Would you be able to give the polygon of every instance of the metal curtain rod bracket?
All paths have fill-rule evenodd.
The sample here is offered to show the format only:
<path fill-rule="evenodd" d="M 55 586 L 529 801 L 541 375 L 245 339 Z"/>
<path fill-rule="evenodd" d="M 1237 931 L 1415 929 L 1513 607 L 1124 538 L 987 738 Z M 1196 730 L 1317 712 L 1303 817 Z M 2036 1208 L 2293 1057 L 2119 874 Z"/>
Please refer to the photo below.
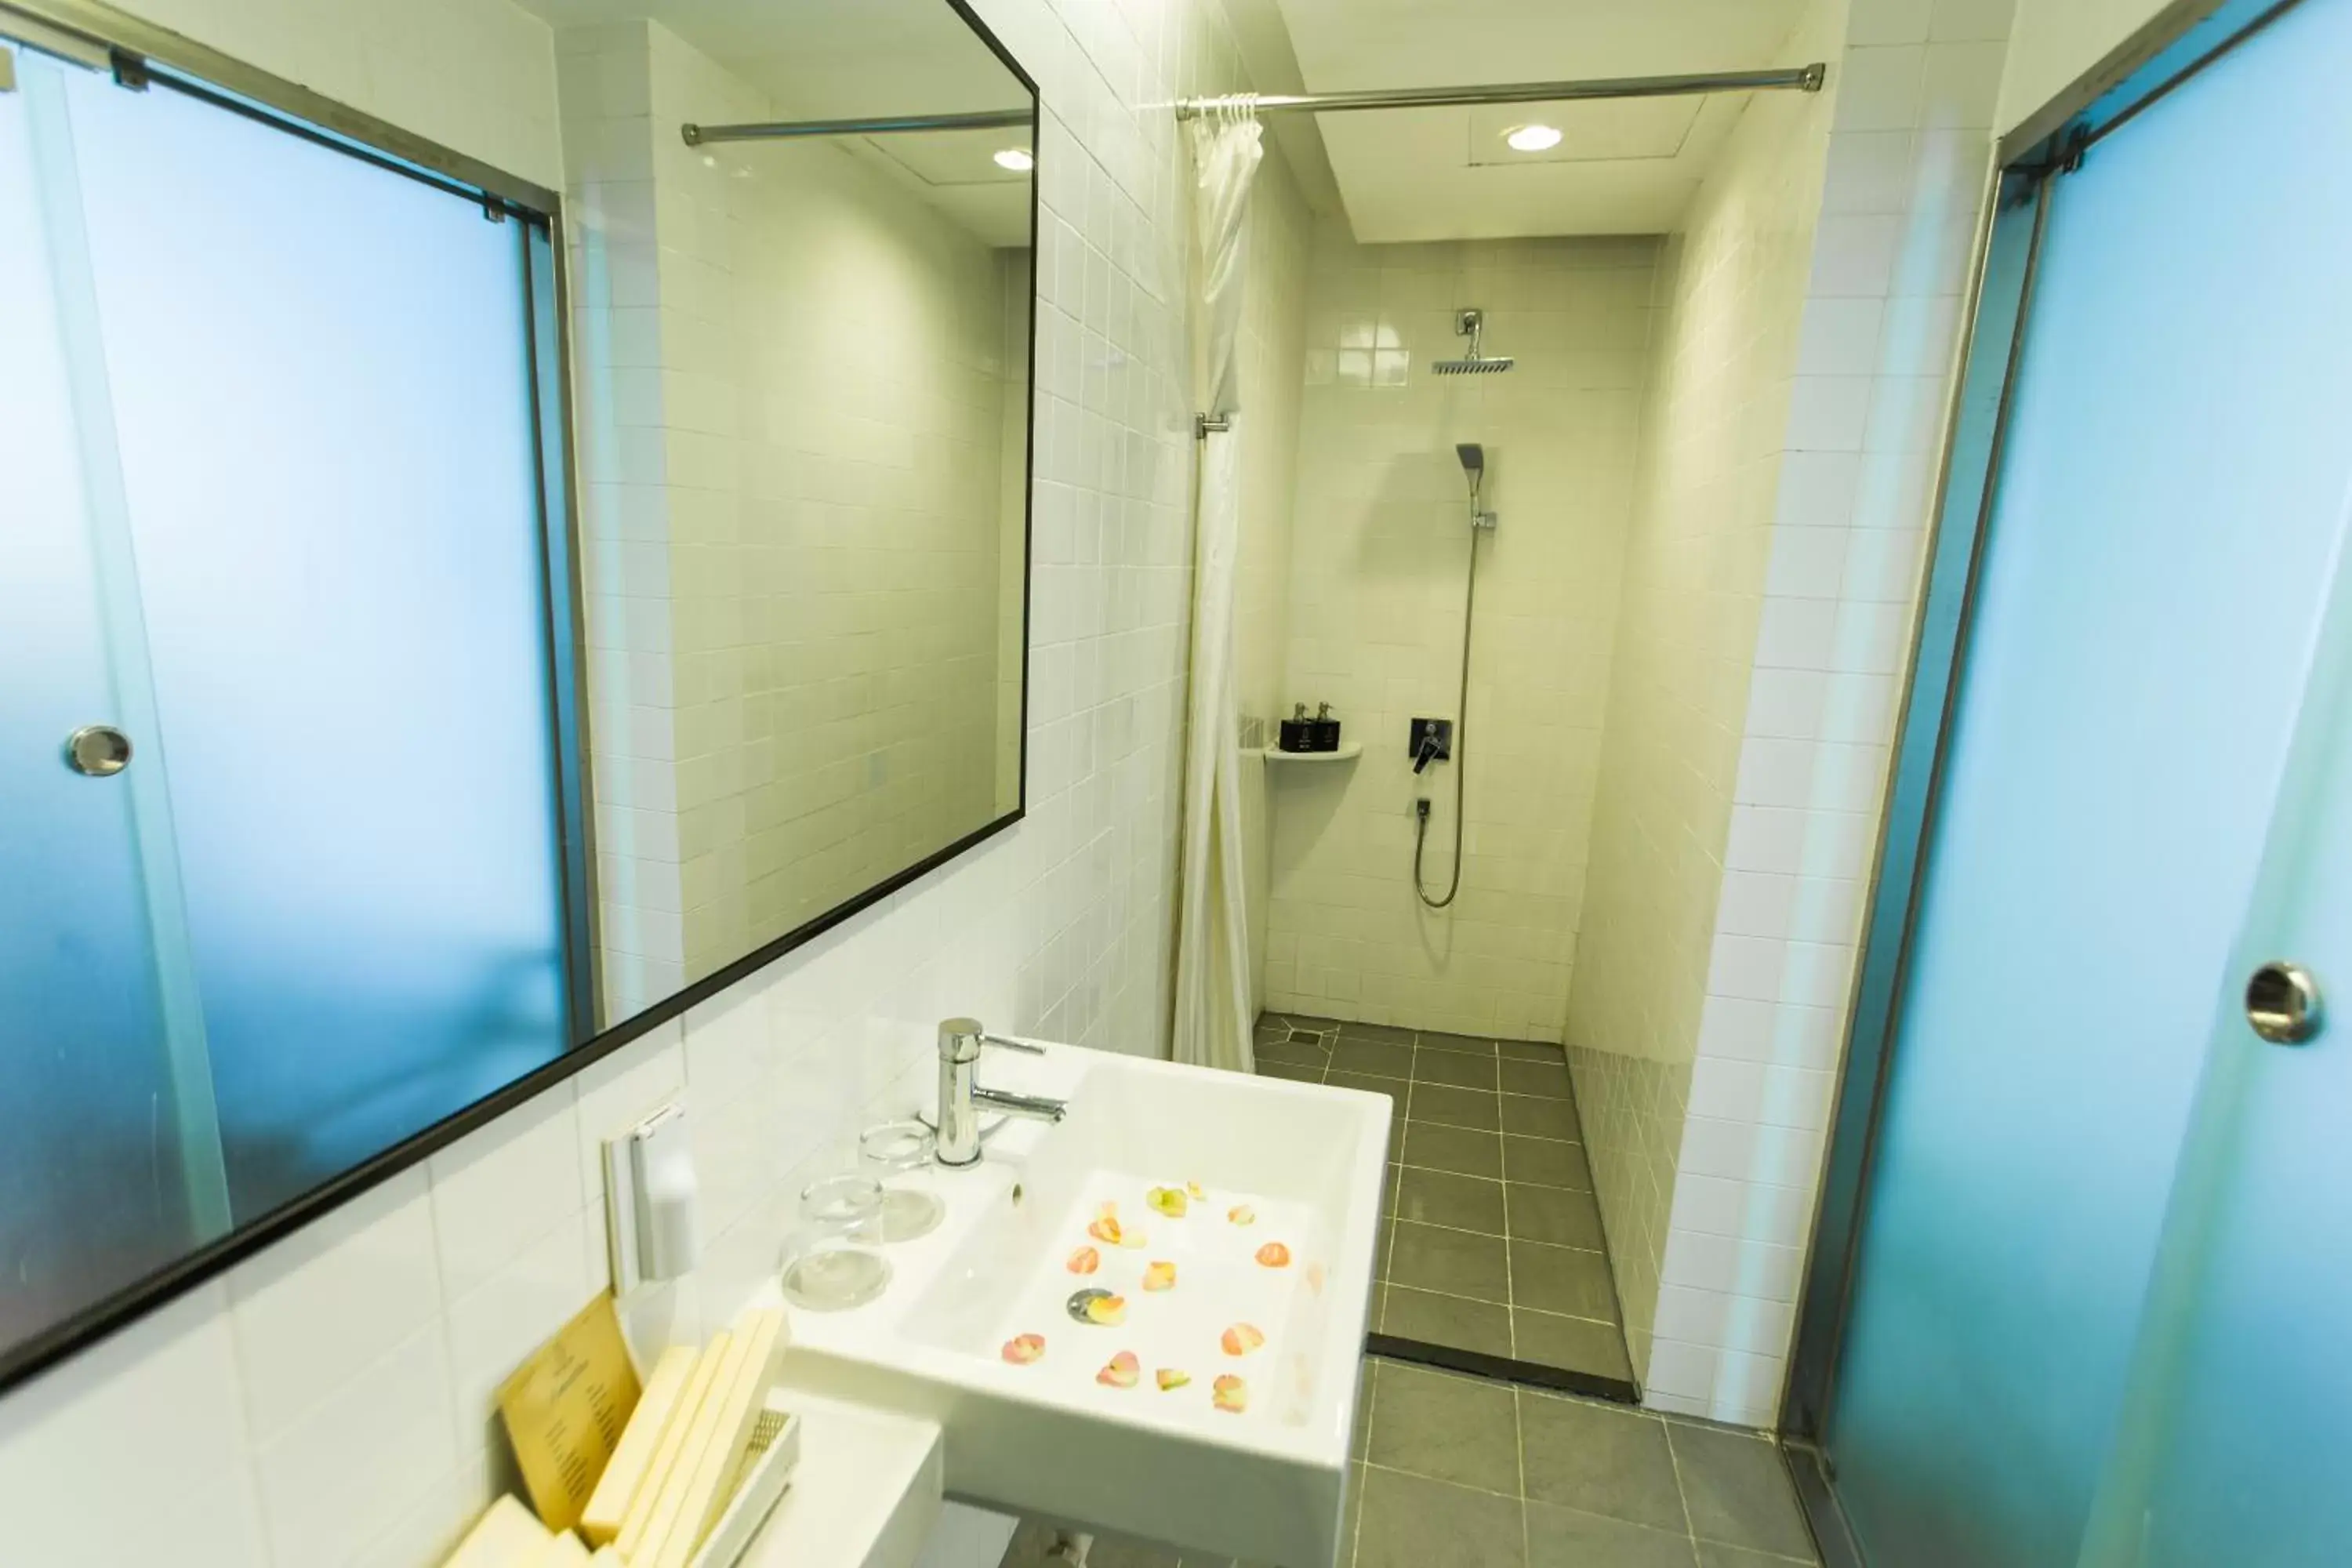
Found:
<path fill-rule="evenodd" d="M 823 121 L 760 122 L 718 125 L 682 124 L 682 138 L 689 147 L 717 142 L 1008 128 L 1030 128 L 1034 115 L 1029 109 L 954 114 L 902 116 Z"/>
<path fill-rule="evenodd" d="M 1177 119 L 1187 120 L 1222 109 L 1253 109 L 1259 113 L 1298 110 L 1320 112 L 1641 98 L 1741 91 L 1791 89 L 1816 93 L 1825 85 L 1826 64 L 1817 62 L 1799 68 L 1652 77 L 1294 95 L 1253 95 L 1182 100 L 1174 106 Z"/>

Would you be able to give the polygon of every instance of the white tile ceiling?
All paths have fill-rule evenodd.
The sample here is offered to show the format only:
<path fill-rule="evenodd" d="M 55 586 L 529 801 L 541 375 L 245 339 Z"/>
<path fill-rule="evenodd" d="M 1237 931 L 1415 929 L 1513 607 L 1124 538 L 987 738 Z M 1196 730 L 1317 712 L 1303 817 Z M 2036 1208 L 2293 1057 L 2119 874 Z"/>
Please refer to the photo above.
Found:
<path fill-rule="evenodd" d="M 1320 114 L 1322 140 L 1356 237 L 1365 243 L 1564 234 L 1646 233 L 1670 228 L 1698 185 L 1746 99 L 1719 97 Z M 1780 56 L 1804 0 L 1277 0 L 1302 79 L 1310 92 L 1675 74 L 1804 64 Z M 1501 140 L 1507 129 L 1537 121 L 1566 132 L 1561 146 L 1538 155 L 1512 153 Z"/>

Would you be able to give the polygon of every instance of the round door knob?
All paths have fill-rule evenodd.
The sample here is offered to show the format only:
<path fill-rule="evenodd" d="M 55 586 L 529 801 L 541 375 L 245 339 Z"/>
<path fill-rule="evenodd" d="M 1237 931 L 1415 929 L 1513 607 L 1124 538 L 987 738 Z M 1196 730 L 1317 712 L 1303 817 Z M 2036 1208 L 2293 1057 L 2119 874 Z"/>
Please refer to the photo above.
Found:
<path fill-rule="evenodd" d="M 2262 1039 L 2273 1044 L 2299 1044 L 2313 1038 L 2324 1022 L 2324 1005 L 2315 978 L 2301 965 L 2287 961 L 2273 961 L 2259 966 L 2248 982 L 2243 1001 L 2248 1024 Z"/>
<path fill-rule="evenodd" d="M 121 773 L 128 765 L 133 752 L 130 740 L 120 730 L 105 725 L 91 725 L 75 731 L 66 742 L 67 762 L 75 771 L 92 777 L 107 777 Z"/>

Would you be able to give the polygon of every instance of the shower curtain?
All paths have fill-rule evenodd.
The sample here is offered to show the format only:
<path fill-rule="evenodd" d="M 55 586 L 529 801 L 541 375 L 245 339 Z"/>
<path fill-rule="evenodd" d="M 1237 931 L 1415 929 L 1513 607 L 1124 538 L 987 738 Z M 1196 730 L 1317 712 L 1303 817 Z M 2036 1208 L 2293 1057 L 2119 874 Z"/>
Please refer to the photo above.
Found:
<path fill-rule="evenodd" d="M 1195 169 L 1195 215 L 1202 289 L 1200 359 L 1204 411 L 1228 427 L 1202 432 L 1197 515 L 1190 690 L 1183 785 L 1173 1053 L 1178 1061 L 1249 1072 L 1254 1065 L 1240 795 L 1239 718 L 1234 664 L 1234 623 L 1244 422 L 1239 406 L 1237 340 L 1244 296 L 1248 194 L 1263 153 L 1254 110 L 1214 110 L 1189 122 Z"/>

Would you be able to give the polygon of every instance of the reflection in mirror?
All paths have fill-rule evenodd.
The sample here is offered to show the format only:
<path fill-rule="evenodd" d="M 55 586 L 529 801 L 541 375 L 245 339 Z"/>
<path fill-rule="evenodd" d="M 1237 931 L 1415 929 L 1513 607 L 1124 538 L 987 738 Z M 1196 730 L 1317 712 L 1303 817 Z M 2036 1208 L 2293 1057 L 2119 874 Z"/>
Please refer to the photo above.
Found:
<path fill-rule="evenodd" d="M 374 137 L 410 163 L 358 156 L 261 109 L 291 89 L 237 67 L 233 104 L 154 59 L 154 91 L 0 39 L 18 89 L 0 92 L 0 1100 L 19 1113 L 0 1151 L 0 1376 L 14 1377 L 138 1306 L 162 1271 L 233 1234 L 288 1223 L 354 1169 L 402 1165 L 580 1046 L 824 926 L 1018 817 L 1023 799 L 1034 95 L 949 0 L 524 0 L 553 27 L 567 190 L 559 196 L 488 170 L 442 171 L 391 126 Z M 724 128 L 877 117 L 964 128 L 756 137 Z"/>
<path fill-rule="evenodd" d="M 1034 108 L 1028 89 L 940 0 L 761 8 L 669 0 L 617 20 L 613 0 L 536 0 L 558 29 L 561 98 L 572 163 L 587 641 L 603 1007 L 617 1023 L 1017 810 L 1021 787 Z M 1017 124 L 843 135 L 824 122 L 897 117 L 917 121 L 991 114 Z"/>

